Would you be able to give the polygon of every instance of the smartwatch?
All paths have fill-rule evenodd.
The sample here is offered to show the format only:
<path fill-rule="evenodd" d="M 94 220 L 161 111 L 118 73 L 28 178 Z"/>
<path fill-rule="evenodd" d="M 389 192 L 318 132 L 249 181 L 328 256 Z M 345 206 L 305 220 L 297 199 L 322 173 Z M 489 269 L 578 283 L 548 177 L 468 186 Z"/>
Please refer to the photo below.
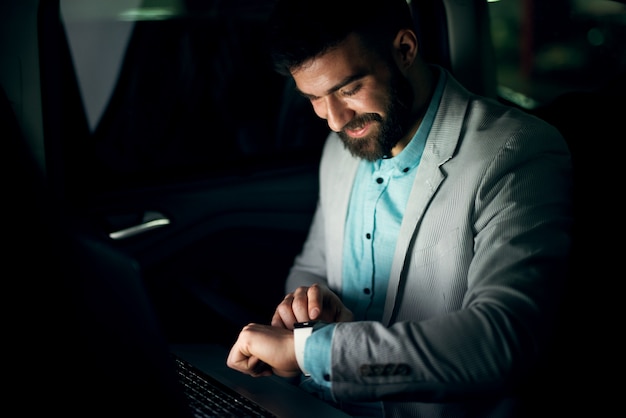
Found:
<path fill-rule="evenodd" d="M 298 365 L 306 377 L 311 375 L 307 372 L 304 366 L 304 353 L 306 341 L 313 331 L 314 326 L 319 322 L 317 321 L 308 321 L 304 322 L 300 322 L 294 323 L 294 344 L 295 354 Z"/>

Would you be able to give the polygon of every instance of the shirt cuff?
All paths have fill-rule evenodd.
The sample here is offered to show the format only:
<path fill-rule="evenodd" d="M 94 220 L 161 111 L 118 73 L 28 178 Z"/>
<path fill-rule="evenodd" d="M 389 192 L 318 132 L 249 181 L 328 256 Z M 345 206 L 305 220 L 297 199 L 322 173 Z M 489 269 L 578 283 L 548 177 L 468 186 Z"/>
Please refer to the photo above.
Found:
<path fill-rule="evenodd" d="M 306 377 L 311 375 L 307 372 L 304 366 L 304 354 L 306 343 L 306 341 L 313 331 L 313 327 L 305 327 L 301 328 L 294 328 L 294 342 L 295 354 L 298 365 Z"/>

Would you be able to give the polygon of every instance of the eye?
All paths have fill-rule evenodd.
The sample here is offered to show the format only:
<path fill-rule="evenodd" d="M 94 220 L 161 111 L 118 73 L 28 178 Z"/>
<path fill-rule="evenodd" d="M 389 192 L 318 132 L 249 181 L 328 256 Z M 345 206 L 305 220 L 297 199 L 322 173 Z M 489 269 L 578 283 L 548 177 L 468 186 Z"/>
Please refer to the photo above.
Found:
<path fill-rule="evenodd" d="M 343 96 L 348 97 L 355 95 L 361 89 L 362 85 L 360 83 L 353 88 L 349 90 L 342 90 L 342 92 L 341 92 Z"/>

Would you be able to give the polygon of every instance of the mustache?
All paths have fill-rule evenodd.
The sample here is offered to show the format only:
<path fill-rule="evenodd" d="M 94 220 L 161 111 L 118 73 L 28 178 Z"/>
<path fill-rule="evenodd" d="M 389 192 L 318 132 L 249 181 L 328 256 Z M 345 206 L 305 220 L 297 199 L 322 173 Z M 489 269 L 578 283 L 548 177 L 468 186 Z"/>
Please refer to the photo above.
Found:
<path fill-rule="evenodd" d="M 357 130 L 361 128 L 366 124 L 370 122 L 377 122 L 382 123 L 382 118 L 379 114 L 369 113 L 367 114 L 361 115 L 354 118 L 344 126 L 343 130 Z"/>

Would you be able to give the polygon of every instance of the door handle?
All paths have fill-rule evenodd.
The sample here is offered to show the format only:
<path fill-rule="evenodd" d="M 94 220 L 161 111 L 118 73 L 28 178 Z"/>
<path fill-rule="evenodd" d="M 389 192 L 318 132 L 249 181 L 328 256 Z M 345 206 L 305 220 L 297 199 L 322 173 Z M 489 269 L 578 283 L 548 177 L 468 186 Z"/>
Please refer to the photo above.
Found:
<path fill-rule="evenodd" d="M 114 240 L 119 240 L 128 238 L 151 230 L 165 226 L 170 224 L 170 220 L 160 212 L 154 211 L 146 211 L 143 216 L 141 224 L 131 226 L 120 230 L 114 231 L 109 233 L 109 237 Z"/>

